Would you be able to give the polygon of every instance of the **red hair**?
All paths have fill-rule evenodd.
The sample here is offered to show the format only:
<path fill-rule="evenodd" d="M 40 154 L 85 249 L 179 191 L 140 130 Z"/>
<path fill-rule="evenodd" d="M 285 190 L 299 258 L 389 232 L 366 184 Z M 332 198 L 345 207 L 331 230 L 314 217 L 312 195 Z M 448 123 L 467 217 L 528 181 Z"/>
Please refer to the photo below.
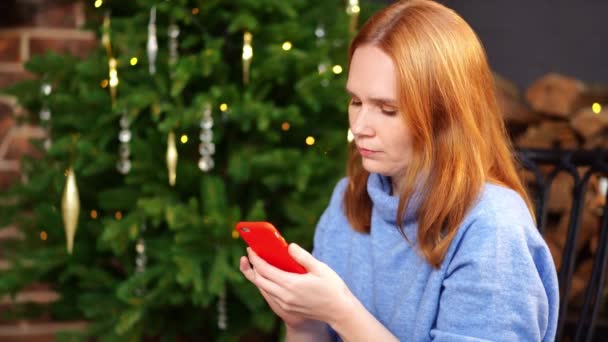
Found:
<path fill-rule="evenodd" d="M 414 191 L 421 191 L 421 201 L 417 211 L 418 232 L 417 236 L 419 249 L 426 260 L 436 268 L 441 264 L 460 224 L 478 197 L 485 182 L 492 182 L 512 189 L 521 195 L 534 217 L 531 203 L 516 170 L 514 157 L 496 100 L 494 82 L 482 45 L 469 25 L 453 11 L 436 2 L 425 0 L 397 1 L 369 19 L 351 43 L 350 60 L 357 48 L 364 45 L 376 46 L 393 59 L 397 74 L 397 95 L 399 111 L 411 131 L 413 156 L 401 181 L 404 185 L 400 198 L 397 217 L 398 226 L 404 236 L 403 217 Z M 369 232 L 372 206 L 366 187 L 369 173 L 363 169 L 360 154 L 351 142 L 347 170 L 349 183 L 344 196 L 346 216 L 356 231 Z"/>

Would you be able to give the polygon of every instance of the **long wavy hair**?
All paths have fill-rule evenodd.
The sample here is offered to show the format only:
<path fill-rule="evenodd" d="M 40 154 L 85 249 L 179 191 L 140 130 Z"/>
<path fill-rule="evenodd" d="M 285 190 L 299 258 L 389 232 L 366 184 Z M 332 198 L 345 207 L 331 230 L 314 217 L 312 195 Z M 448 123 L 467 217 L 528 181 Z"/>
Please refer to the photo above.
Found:
<path fill-rule="evenodd" d="M 402 181 L 404 185 L 398 208 L 397 221 L 401 233 L 409 241 L 403 229 L 403 216 L 415 191 L 419 191 L 420 201 L 416 214 L 418 226 L 417 240 L 421 254 L 434 267 L 439 267 L 443 260 L 460 224 L 477 199 L 485 181 L 511 188 L 522 196 L 534 218 L 530 200 L 517 172 L 513 153 L 496 99 L 494 81 L 481 43 L 469 25 L 453 11 L 438 3 L 427 0 L 405 0 L 396 2 L 377 13 L 367 21 L 351 43 L 350 60 L 358 47 L 368 45 L 377 47 L 392 58 L 397 74 L 397 95 L 399 111 L 411 131 L 413 155 Z M 344 196 L 345 214 L 355 230 L 369 233 L 370 227 L 372 204 L 366 188 L 369 173 L 362 167 L 361 157 L 353 143 L 350 144 L 347 170 L 349 183 Z"/>

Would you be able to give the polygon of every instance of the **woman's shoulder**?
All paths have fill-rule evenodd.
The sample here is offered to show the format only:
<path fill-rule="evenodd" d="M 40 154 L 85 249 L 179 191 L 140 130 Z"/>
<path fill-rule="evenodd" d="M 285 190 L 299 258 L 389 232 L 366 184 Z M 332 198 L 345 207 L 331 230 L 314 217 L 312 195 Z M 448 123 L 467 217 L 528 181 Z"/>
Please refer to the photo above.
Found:
<path fill-rule="evenodd" d="M 487 248 L 487 252 L 495 254 L 499 251 L 506 252 L 514 252 L 518 250 L 534 254 L 539 253 L 548 254 L 548 249 L 535 224 L 534 219 L 525 201 L 520 194 L 509 188 L 499 185 L 487 183 L 483 188 L 477 201 L 464 220 L 455 239 L 457 244 L 470 242 L 472 245 Z"/>
<path fill-rule="evenodd" d="M 487 183 L 481 192 L 478 200 L 464 220 L 453 242 L 452 254 L 469 253 L 504 258 L 508 255 L 517 255 L 526 254 L 534 256 L 535 262 L 541 261 L 535 257 L 542 255 L 543 263 L 550 263 L 551 257 L 547 245 L 537 228 L 533 218 L 523 198 L 515 191 L 504 186 Z M 459 248 L 464 246 L 477 246 L 473 248 Z"/>
<path fill-rule="evenodd" d="M 481 190 L 477 200 L 469 212 L 467 216 L 468 221 L 480 223 L 495 226 L 511 225 L 526 226 L 535 226 L 534 220 L 525 201 L 519 193 L 507 187 L 492 183 L 485 183 Z"/>
<path fill-rule="evenodd" d="M 558 283 L 553 259 L 547 246 L 537 229 L 525 201 L 517 192 L 503 186 L 492 184 L 486 184 L 480 194 L 477 201 L 463 222 L 452 241 L 442 267 L 442 288 L 453 290 L 444 292 L 442 300 L 447 304 L 442 307 L 470 308 L 475 320 L 487 322 L 486 327 L 495 330 L 519 334 L 519 340 L 524 336 L 539 340 L 544 336 L 543 340 L 550 340 L 555 328 L 559 299 Z M 443 309 L 455 315 L 444 316 L 442 326 L 452 328 L 459 320 L 458 311 Z M 504 320 L 488 319 L 490 313 Z M 512 321 L 511 317 L 524 318 L 524 320 Z"/>
<path fill-rule="evenodd" d="M 499 265 L 510 267 L 536 269 L 543 281 L 548 283 L 550 288 L 554 286 L 555 270 L 550 252 L 542 236 L 537 229 L 532 216 L 523 198 L 515 191 L 500 185 L 486 184 L 479 197 L 478 201 L 466 217 L 455 236 L 448 252 L 446 265 L 448 274 L 465 264 L 474 264 L 478 267 L 490 269 L 495 268 Z"/>

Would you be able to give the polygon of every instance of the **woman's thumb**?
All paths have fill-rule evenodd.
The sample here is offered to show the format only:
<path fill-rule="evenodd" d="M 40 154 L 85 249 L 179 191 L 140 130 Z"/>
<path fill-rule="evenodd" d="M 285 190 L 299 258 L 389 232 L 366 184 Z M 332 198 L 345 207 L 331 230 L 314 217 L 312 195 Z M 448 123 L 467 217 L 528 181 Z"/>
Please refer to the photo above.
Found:
<path fill-rule="evenodd" d="M 310 272 L 315 268 L 318 261 L 307 251 L 295 243 L 290 243 L 288 249 L 290 254 L 294 260 Z"/>

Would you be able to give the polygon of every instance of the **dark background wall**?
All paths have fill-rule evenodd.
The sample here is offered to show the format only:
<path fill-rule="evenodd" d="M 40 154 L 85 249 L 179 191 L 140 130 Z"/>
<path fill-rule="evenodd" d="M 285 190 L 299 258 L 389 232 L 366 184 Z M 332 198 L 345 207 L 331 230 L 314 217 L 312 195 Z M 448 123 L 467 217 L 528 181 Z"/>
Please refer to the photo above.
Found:
<path fill-rule="evenodd" d="M 484 44 L 491 66 L 496 72 L 517 84 L 520 88 L 529 86 L 534 80 L 548 72 L 553 71 L 574 77 L 590 83 L 608 83 L 608 0 L 438 0 L 442 3 L 458 12 L 475 30 Z M 378 2 L 393 3 L 387 0 Z"/>

